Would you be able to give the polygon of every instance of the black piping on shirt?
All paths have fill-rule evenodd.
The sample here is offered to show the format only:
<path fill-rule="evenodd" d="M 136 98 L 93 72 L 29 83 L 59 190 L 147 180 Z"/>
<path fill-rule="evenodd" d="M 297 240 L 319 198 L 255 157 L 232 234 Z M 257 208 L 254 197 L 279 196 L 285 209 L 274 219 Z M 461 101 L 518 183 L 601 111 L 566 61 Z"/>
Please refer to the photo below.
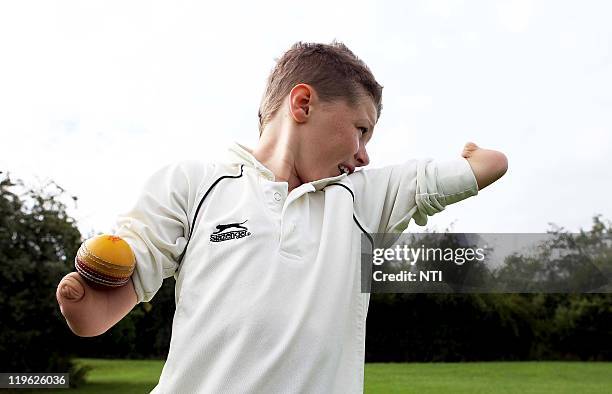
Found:
<path fill-rule="evenodd" d="M 204 201 L 213 188 L 223 179 L 230 178 L 236 179 L 242 177 L 243 173 L 243 169 L 244 165 L 241 165 L 239 175 L 225 175 L 218 178 L 208 189 L 203 197 L 200 201 L 196 210 L 192 225 L 190 228 L 189 236 L 184 250 L 178 260 L 179 264 L 181 264 L 188 247 L 194 229 L 198 214 L 202 206 Z M 353 212 L 353 217 L 354 221 L 362 232 L 366 235 L 372 246 L 374 249 L 374 244 L 373 239 L 370 234 L 366 231 L 356 218 Z M 350 193 L 354 203 L 354 194 L 347 186 L 340 183 L 331 183 L 322 188 L 324 189 L 329 186 L 334 185 L 342 187 Z"/>
<path fill-rule="evenodd" d="M 196 210 L 188 238 L 187 243 L 184 250 L 178 260 L 179 264 L 181 263 L 187 250 L 197 218 L 200 209 L 204 201 L 213 188 L 223 179 L 230 178 L 238 178 L 242 177 L 243 173 L 243 169 L 244 165 L 240 165 L 240 175 L 226 175 L 222 176 L 215 180 L 215 181 L 208 189 L 203 197 L 200 201 Z"/>
<path fill-rule="evenodd" d="M 353 212 L 353 217 L 354 221 L 370 242 L 373 250 L 374 248 L 374 242 L 372 237 L 363 227 L 359 222 L 356 217 L 354 213 Z M 340 183 L 331 183 L 323 187 L 323 191 L 326 187 L 333 185 L 340 186 L 346 190 L 351 194 L 353 201 L 353 203 L 355 199 L 353 191 L 345 185 Z"/>

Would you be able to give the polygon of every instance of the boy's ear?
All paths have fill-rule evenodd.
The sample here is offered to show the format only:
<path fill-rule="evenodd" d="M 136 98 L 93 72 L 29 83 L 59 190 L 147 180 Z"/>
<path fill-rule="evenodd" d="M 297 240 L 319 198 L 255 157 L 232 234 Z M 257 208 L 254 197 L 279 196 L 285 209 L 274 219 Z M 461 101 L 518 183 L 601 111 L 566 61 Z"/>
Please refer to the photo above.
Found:
<path fill-rule="evenodd" d="M 299 84 L 294 86 L 289 95 L 289 111 L 294 120 L 298 123 L 305 123 L 311 113 L 313 103 L 316 99 L 316 94 L 313 88 L 307 84 Z"/>

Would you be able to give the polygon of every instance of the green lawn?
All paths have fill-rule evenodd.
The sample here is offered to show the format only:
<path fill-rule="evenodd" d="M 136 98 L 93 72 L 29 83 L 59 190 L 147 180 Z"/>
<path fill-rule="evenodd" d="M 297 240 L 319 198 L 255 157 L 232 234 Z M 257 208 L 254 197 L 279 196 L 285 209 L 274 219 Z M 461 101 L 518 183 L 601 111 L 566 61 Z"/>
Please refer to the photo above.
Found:
<path fill-rule="evenodd" d="M 485 363 L 410 363 L 388 364 L 366 364 L 365 373 L 365 393 L 417 393 L 421 394 L 436 393 L 516 393 L 524 394 L 533 393 L 612 393 L 612 363 L 562 362 L 489 362 Z M 156 384 L 163 365 L 163 361 L 137 360 L 124 361 L 120 360 L 80 359 L 81 363 L 92 366 L 93 370 L 88 374 L 88 384 L 77 390 L 69 390 L 76 393 L 148 393 Z M 57 390 L 46 389 L 45 393 L 66 393 L 67 389 Z"/>
<path fill-rule="evenodd" d="M 612 363 L 562 362 L 481 362 L 477 363 L 412 363 L 390 364 L 365 364 L 365 393 L 417 393 L 421 394 L 438 393 L 517 393 L 525 394 L 536 393 L 612 393 Z"/>

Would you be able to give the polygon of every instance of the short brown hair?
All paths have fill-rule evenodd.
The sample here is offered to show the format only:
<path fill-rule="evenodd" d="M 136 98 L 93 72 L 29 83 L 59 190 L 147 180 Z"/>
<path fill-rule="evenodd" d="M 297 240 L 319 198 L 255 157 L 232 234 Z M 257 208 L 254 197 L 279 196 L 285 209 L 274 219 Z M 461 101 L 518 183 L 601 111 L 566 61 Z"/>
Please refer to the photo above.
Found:
<path fill-rule="evenodd" d="M 309 43 L 297 42 L 277 60 L 277 64 L 269 76 L 267 86 L 259 110 L 259 130 L 261 135 L 265 126 L 272 118 L 280 107 L 284 99 L 295 85 L 302 83 L 308 84 L 314 87 L 322 101 L 327 102 L 343 99 L 347 101 L 349 105 L 354 105 L 364 92 L 372 98 L 377 110 L 377 121 L 382 109 L 382 86 L 377 82 L 368 66 L 341 42 L 334 41 L 330 44 Z"/>

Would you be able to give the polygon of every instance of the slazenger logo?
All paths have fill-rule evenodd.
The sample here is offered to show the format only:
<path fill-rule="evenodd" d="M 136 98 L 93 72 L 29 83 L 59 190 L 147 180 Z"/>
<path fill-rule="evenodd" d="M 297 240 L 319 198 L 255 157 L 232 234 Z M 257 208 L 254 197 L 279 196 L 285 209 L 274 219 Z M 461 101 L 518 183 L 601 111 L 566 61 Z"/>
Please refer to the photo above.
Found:
<path fill-rule="evenodd" d="M 210 241 L 215 242 L 219 242 L 246 237 L 251 235 L 247 227 L 242 225 L 248 221 L 248 219 L 243 222 L 239 223 L 220 224 L 216 226 L 217 231 L 216 231 L 210 235 Z M 225 230 L 229 230 L 232 228 L 237 228 L 237 230 L 227 231 Z"/>

